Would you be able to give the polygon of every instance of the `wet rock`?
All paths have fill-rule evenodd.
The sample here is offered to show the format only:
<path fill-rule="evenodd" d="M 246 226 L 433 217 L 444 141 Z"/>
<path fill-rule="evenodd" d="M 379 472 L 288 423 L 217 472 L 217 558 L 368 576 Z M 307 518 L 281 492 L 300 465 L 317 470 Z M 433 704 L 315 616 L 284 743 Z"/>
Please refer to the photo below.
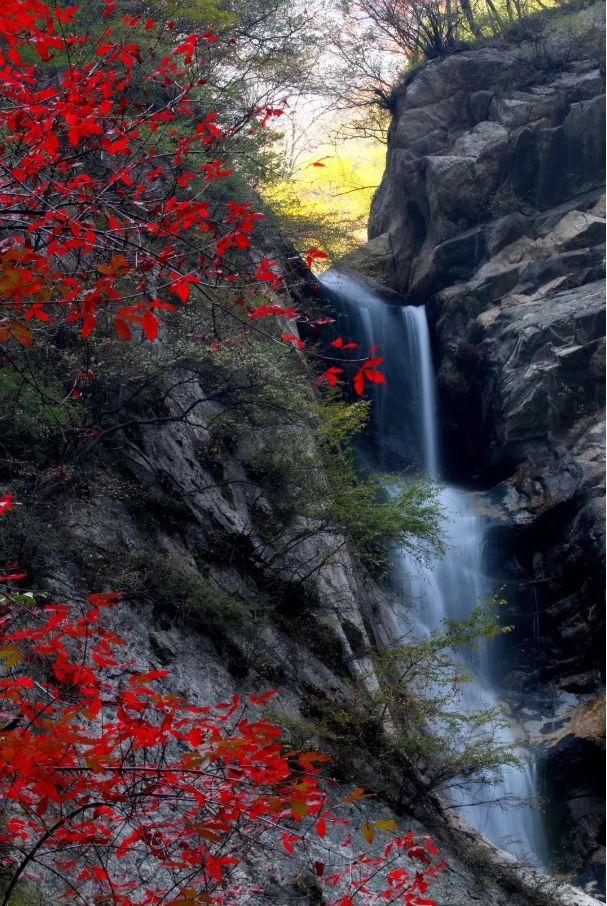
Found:
<path fill-rule="evenodd" d="M 456 280 L 461 280 L 471 275 L 486 257 L 486 245 L 484 229 L 478 227 L 463 233 L 433 248 L 425 255 L 418 259 L 409 290 L 418 296 L 431 290 L 436 290 Z"/>
<path fill-rule="evenodd" d="M 492 302 L 499 300 L 517 285 L 519 281 L 520 270 L 517 266 L 508 270 L 501 271 L 497 273 L 489 275 L 479 284 L 475 288 L 475 296 L 483 301 Z"/>
<path fill-rule="evenodd" d="M 555 244 L 568 251 L 574 249 L 595 246 L 605 241 L 605 219 L 578 211 L 572 211 L 560 220 L 555 227 L 553 232 Z"/>
<path fill-rule="evenodd" d="M 176 657 L 176 651 L 170 640 L 170 635 L 156 631 L 150 631 L 149 637 L 151 650 L 155 654 L 162 665 L 166 665 L 172 663 Z"/>
<path fill-rule="evenodd" d="M 604 799 L 605 795 L 604 770 L 605 735 L 604 696 L 582 705 L 573 712 L 568 720 L 553 728 L 547 728 L 549 735 L 545 758 L 542 764 L 542 773 L 548 792 L 556 786 L 560 791 L 558 798 L 559 808 L 552 808 L 549 813 L 553 828 L 557 831 L 560 863 L 577 876 L 578 883 L 595 879 L 598 863 L 604 856 Z"/>
<path fill-rule="evenodd" d="M 545 768 L 555 809 L 559 809 L 576 856 L 569 869 L 594 884 L 601 851 L 595 838 L 600 809 L 595 791 L 581 787 L 594 769 L 597 742 L 565 731 L 581 698 L 600 691 L 604 618 L 604 387 L 605 359 L 604 262 L 605 258 L 603 20 L 601 5 L 587 8 L 573 21 L 546 30 L 539 41 L 466 51 L 427 65 L 396 94 L 385 175 L 373 203 L 368 233 L 395 251 L 384 280 L 411 299 L 426 304 L 433 329 L 443 429 L 443 449 L 448 452 L 451 479 L 495 489 L 504 516 L 494 530 L 502 555 L 497 567 L 512 593 L 508 616 L 517 627 L 505 643 L 510 690 L 566 695 L 559 740 L 549 747 Z M 583 780 L 569 776 L 569 761 Z M 558 854 L 561 866 L 568 865 L 565 853 Z"/>
<path fill-rule="evenodd" d="M 566 103 L 564 98 L 553 89 L 545 86 L 535 86 L 530 92 L 515 92 L 509 96 L 498 96 L 492 105 L 491 114 L 502 124 L 509 129 L 525 126 L 531 122 L 545 118 L 552 120 L 557 116 Z"/>
<path fill-rule="evenodd" d="M 565 691 L 579 694 L 590 693 L 600 684 L 600 678 L 595 671 L 591 671 L 581 674 L 577 674 L 566 678 L 560 685 Z"/>

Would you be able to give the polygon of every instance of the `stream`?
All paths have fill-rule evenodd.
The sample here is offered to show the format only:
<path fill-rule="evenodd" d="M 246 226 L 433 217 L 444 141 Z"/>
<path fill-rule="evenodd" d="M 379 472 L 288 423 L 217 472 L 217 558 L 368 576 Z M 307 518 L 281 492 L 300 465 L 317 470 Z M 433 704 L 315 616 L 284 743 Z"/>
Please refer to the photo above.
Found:
<path fill-rule="evenodd" d="M 444 619 L 467 620 L 480 602 L 487 600 L 499 590 L 485 570 L 487 519 L 479 510 L 477 493 L 444 484 L 441 479 L 440 425 L 429 331 L 424 307 L 391 305 L 377 293 L 347 275 L 332 270 L 323 276 L 322 285 L 338 318 L 338 329 L 346 339 L 359 341 L 362 355 L 377 344 L 387 382 L 373 396 L 370 432 L 361 453 L 367 466 L 377 470 L 401 471 L 411 475 L 423 475 L 440 485 L 440 502 L 444 517 L 445 554 L 422 564 L 404 550 L 398 553 L 395 566 L 397 589 L 404 605 L 393 617 L 399 636 L 410 636 L 412 631 L 422 636 L 441 629 Z M 537 801 L 537 780 L 532 756 L 521 747 L 522 767 L 505 765 L 497 782 L 450 789 L 451 805 L 457 809 L 461 817 L 496 844 L 532 865 L 542 866 L 546 859 L 545 829 Z M 462 700 L 457 703 L 467 713 L 487 708 L 508 709 L 498 692 L 500 670 L 499 645 L 488 643 L 472 663 L 472 680 L 462 685 Z M 497 727 L 496 743 L 516 750 L 519 743 L 515 728 L 508 724 Z"/>

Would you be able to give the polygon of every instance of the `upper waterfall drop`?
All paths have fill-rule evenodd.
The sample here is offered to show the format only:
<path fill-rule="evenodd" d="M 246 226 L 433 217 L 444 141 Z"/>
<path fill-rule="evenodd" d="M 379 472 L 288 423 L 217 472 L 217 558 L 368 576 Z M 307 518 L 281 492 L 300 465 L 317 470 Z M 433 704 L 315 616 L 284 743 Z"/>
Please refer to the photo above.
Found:
<path fill-rule="evenodd" d="M 361 282 L 339 272 L 330 271 L 322 277 L 322 284 L 330 296 L 333 307 L 344 320 L 343 335 L 358 340 L 364 354 L 376 345 L 382 358 L 386 384 L 379 393 L 372 392 L 371 426 L 374 446 L 370 457 L 377 468 L 393 471 L 418 471 L 435 480 L 439 477 L 440 465 L 437 411 L 429 331 L 424 307 L 390 305 Z"/>
<path fill-rule="evenodd" d="M 429 478 L 436 480 L 439 476 L 439 445 L 437 427 L 437 408 L 429 329 L 424 306 L 407 306 L 401 309 L 408 346 L 409 359 L 412 363 L 419 389 L 419 408 L 420 434 L 422 449 L 422 459 L 424 470 Z"/>
<path fill-rule="evenodd" d="M 412 469 L 435 481 L 440 479 L 439 424 L 429 328 L 424 307 L 392 305 L 363 283 L 343 274 L 330 272 L 321 279 L 333 306 L 345 323 L 340 329 L 344 336 L 358 341 L 364 354 L 375 345 L 383 358 L 387 384 L 374 396 L 371 416 L 373 443 L 366 460 L 378 469 Z M 410 635 L 412 623 L 421 636 L 440 630 L 445 619 L 468 620 L 477 606 L 491 597 L 496 590 L 483 565 L 487 521 L 474 512 L 471 495 L 461 489 L 445 486 L 440 493 L 444 520 L 445 554 L 426 563 L 417 562 L 404 550 L 397 555 L 398 587 L 403 597 L 403 611 L 392 615 L 401 636 Z M 541 815 L 530 800 L 537 794 L 533 764 L 530 760 L 519 767 L 505 764 L 501 778 L 488 796 L 485 789 L 480 795 L 467 790 L 465 796 L 453 794 L 453 804 L 461 809 L 463 817 L 491 840 L 521 858 L 541 864 L 544 858 L 544 833 Z M 475 663 L 475 681 L 464 684 L 461 706 L 467 714 L 479 709 L 500 709 L 501 703 L 486 658 Z M 498 729 L 498 744 L 515 750 L 519 744 L 515 731 L 506 723 Z"/>

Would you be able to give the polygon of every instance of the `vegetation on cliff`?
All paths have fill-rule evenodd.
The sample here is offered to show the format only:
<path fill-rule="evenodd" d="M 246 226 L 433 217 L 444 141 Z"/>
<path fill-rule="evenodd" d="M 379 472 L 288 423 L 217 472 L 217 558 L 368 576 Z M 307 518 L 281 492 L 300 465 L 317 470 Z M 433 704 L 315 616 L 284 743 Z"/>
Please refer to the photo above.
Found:
<path fill-rule="evenodd" d="M 288 92 L 303 92 L 325 35 L 315 12 L 281 0 L 82 3 L 80 7 L 17 0 L 0 12 L 0 400 L 2 404 L 0 532 L 2 542 L 0 786 L 7 800 L 2 817 L 2 903 L 16 904 L 50 896 L 88 903 L 230 903 L 256 901 L 265 864 L 291 863 L 289 884 L 310 902 L 435 904 L 426 894 L 444 867 L 430 838 L 399 830 L 393 817 L 374 817 L 353 777 L 359 748 L 397 778 L 398 808 L 410 817 L 420 798 L 470 778 L 483 781 L 516 758 L 492 741 L 495 713 L 463 714 L 447 706 L 467 680 L 453 651 L 500 632 L 494 618 L 483 615 L 397 652 L 375 643 L 364 601 L 389 574 L 395 545 L 421 559 L 442 549 L 437 491 L 426 482 L 360 473 L 353 446 L 368 417 L 367 388 L 385 383 L 381 350 L 342 337 L 322 306 L 311 270 L 345 247 L 361 214 L 356 202 L 336 230 L 323 186 L 370 194 L 372 173 L 318 159 L 306 166 L 319 175 L 306 211 L 284 190 L 293 176 L 279 153 Z M 171 647 L 154 625 L 178 629 L 214 655 L 238 691 L 221 700 L 175 692 L 170 672 L 144 660 L 171 661 Z M 301 648 L 316 671 L 294 680 L 300 719 L 270 719 L 264 709 Z M 136 652 L 116 626 L 121 608 L 149 629 L 150 651 Z M 486 21 L 462 4 L 436 26 L 481 32 Z M 306 751 L 308 730 L 331 754 Z M 432 29 L 436 11 L 428 5 L 421 18 Z M 276 223 L 283 226 L 297 249 L 275 234 Z"/>

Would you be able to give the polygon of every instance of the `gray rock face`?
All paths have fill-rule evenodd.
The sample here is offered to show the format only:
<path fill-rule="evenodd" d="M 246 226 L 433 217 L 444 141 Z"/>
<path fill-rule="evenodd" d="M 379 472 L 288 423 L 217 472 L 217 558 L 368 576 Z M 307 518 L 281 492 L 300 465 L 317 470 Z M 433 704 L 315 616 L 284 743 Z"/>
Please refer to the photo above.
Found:
<path fill-rule="evenodd" d="M 604 127 L 603 79 L 601 65 L 601 12 L 595 8 L 570 16 L 568 21 L 546 26 L 546 34 L 535 44 L 481 48 L 456 54 L 440 62 L 430 63 L 396 94 L 385 176 L 373 202 L 369 228 L 370 239 L 384 236 L 394 258 L 383 279 L 401 291 L 426 293 L 446 284 L 441 255 L 436 262 L 436 246 L 482 224 L 486 227 L 505 213 L 541 213 L 604 183 L 603 135 Z"/>
<path fill-rule="evenodd" d="M 164 688 L 199 704 L 229 700 L 234 695 L 275 688 L 281 693 L 272 708 L 282 725 L 305 728 L 311 734 L 305 745 L 314 748 L 328 744 L 310 722 L 310 701 L 319 696 L 333 707 L 349 708 L 354 680 L 374 689 L 369 630 L 372 625 L 376 641 L 385 643 L 381 615 L 383 593 L 344 548 L 328 532 L 297 546 L 297 552 L 273 548 L 255 531 L 254 507 L 273 511 L 263 486 L 246 473 L 247 450 L 238 445 L 222 452 L 220 478 L 209 445 L 208 425 L 221 409 L 215 402 L 199 406 L 196 422 L 181 420 L 143 429 L 129 444 L 129 463 L 126 469 L 138 506 L 125 493 L 105 495 L 102 487 L 90 498 L 71 503 L 59 518 L 67 551 L 85 551 L 90 564 L 101 573 L 111 564 L 112 581 L 125 566 L 128 575 L 148 577 L 113 613 L 113 627 L 128 642 L 123 656 L 143 671 L 161 666 L 170 668 Z M 380 794 L 359 806 L 352 818 L 359 848 L 365 846 L 360 830 L 365 820 L 395 820 L 418 835 L 432 833 L 450 866 L 432 890 L 440 903 L 464 906 L 480 900 L 488 906 L 596 906 L 596 900 L 563 884 L 551 884 L 543 874 L 525 869 L 458 819 L 443 811 L 432 797 L 405 811 L 401 805 L 392 767 L 364 752 L 351 764 L 348 779 Z M 307 868 L 299 861 L 282 861 L 261 850 L 253 854 L 242 869 L 245 878 L 264 891 L 250 900 L 253 906 L 271 903 L 307 906 L 311 901 L 302 883 Z M 245 599 L 266 593 L 269 583 L 279 595 L 283 582 L 290 610 L 288 620 L 264 619 L 261 613 L 243 627 L 229 623 L 228 614 L 210 623 L 200 617 L 217 593 L 236 594 Z M 80 554 L 70 560 L 62 556 L 61 568 L 50 584 L 56 594 L 78 596 L 84 584 Z M 178 411 L 200 397 L 201 387 L 193 375 L 170 405 Z M 193 590 L 189 611 L 180 610 L 179 589 L 184 583 Z M 160 595 L 151 578 L 159 564 L 170 596 Z M 303 589 L 314 599 L 309 609 L 294 597 Z M 170 518 L 169 504 L 180 503 L 177 519 Z M 151 509 L 149 496 L 153 491 L 156 510 Z"/>
<path fill-rule="evenodd" d="M 496 547 L 502 552 L 495 567 L 509 587 L 511 619 L 517 627 L 511 638 L 508 683 L 513 694 L 533 691 L 545 697 L 566 694 L 570 711 L 600 693 L 602 656 L 604 529 L 603 423 L 605 202 L 604 183 L 603 6 L 597 6 L 547 21 L 538 43 L 472 49 L 429 64 L 396 94 L 385 176 L 373 202 L 369 231 L 372 247 L 385 250 L 381 274 L 375 257 L 374 279 L 427 306 L 434 334 L 445 448 L 450 453 L 452 478 L 495 490 L 506 518 L 496 531 Z M 585 878 L 597 859 L 596 829 L 600 823 L 600 788 L 585 779 L 583 808 L 576 796 L 561 798 L 562 838 L 576 857 L 561 865 Z M 551 749 L 545 768 L 562 794 L 566 752 L 575 751 L 576 770 L 591 776 L 595 746 L 569 742 Z M 357 255 L 356 266 L 365 273 L 365 249 Z"/>

